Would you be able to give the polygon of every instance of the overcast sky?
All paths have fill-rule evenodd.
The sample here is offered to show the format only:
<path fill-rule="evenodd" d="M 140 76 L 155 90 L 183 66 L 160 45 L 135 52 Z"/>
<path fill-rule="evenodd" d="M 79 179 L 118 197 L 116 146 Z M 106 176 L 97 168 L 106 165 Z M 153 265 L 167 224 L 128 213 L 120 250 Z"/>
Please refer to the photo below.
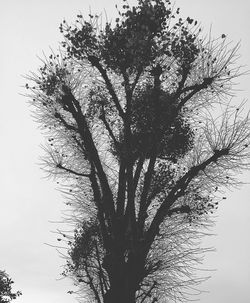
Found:
<path fill-rule="evenodd" d="M 66 292 L 72 288 L 70 280 L 58 280 L 62 271 L 61 267 L 64 262 L 54 248 L 48 247 L 45 243 L 56 244 L 56 235 L 51 233 L 61 225 L 49 221 L 59 221 L 64 207 L 63 200 L 54 183 L 43 178 L 44 174 L 39 167 L 39 156 L 43 154 L 39 145 L 43 142 L 43 138 L 32 119 L 26 99 L 21 95 L 25 81 L 21 76 L 37 69 L 39 65 L 38 56 L 42 57 L 42 51 L 49 54 L 49 46 L 56 50 L 61 38 L 58 27 L 63 18 L 71 22 L 79 12 L 88 13 L 90 6 L 93 13 L 105 10 L 109 16 L 113 17 L 116 11 L 114 7 L 118 0 L 8 0 L 0 2 L 0 128 L 0 159 L 1 163 L 0 184 L 1 195 L 0 200 L 0 270 L 5 269 L 15 281 L 15 286 L 23 292 L 23 296 L 17 299 L 17 303 L 72 303 L 75 299 Z M 215 231 L 217 236 L 209 239 L 209 243 L 216 247 L 217 251 L 207 257 L 204 266 L 218 270 L 211 273 L 212 277 L 209 281 L 203 284 L 202 288 L 210 292 L 201 296 L 201 303 L 243 303 L 250 302 L 250 239 L 249 235 L 250 225 L 250 185 L 245 185 L 241 190 L 228 193 L 227 198 L 220 206 Z M 225 34 L 234 42 L 241 40 L 241 52 L 240 64 L 250 66 L 250 3 L 246 0 L 178 0 L 175 5 L 181 7 L 182 15 L 194 18 L 201 22 L 206 32 L 212 23 L 213 36 Z M 238 99 L 249 99 L 250 75 L 239 79 Z M 243 174 L 244 181 L 250 181 L 250 172 Z"/>

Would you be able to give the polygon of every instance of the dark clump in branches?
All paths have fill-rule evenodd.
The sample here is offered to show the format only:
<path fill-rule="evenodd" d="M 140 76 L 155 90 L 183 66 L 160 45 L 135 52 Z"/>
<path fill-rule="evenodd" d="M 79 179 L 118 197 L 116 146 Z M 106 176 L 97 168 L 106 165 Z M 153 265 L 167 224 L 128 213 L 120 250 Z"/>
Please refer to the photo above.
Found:
<path fill-rule="evenodd" d="M 154 92 L 152 87 L 138 91 L 138 95 L 135 95 L 134 101 L 132 105 L 131 119 L 132 139 L 132 144 L 138 157 L 144 154 L 145 158 L 149 159 L 154 144 L 155 138 L 158 137 L 158 140 L 161 144 L 158 149 L 157 156 L 163 159 L 178 159 L 185 155 L 192 146 L 193 138 L 193 134 L 188 122 L 183 115 L 179 115 L 170 125 L 171 117 L 174 113 L 174 110 L 172 96 L 163 91 L 159 91 L 159 99 L 155 100 Z"/>
<path fill-rule="evenodd" d="M 242 105 L 235 107 L 232 100 L 234 79 L 242 74 L 236 64 L 238 45 L 230 49 L 224 35 L 216 39 L 203 38 L 196 21 L 190 18 L 183 19 L 179 17 L 179 9 L 174 9 L 168 0 L 153 1 L 139 0 L 137 6 L 130 7 L 126 1 L 114 22 L 102 25 L 100 16 L 89 15 L 88 22 L 79 14 L 75 25 L 69 25 L 64 20 L 59 29 L 65 37 L 60 55 L 53 54 L 44 60 L 39 72 L 27 76 L 34 84 L 26 85 L 37 120 L 48 137 L 48 143 L 45 147 L 44 169 L 51 175 L 60 178 L 68 204 L 74 209 L 68 220 L 76 225 L 73 236 L 63 235 L 70 245 L 68 260 L 64 275 L 72 276 L 79 287 L 79 296 L 101 303 L 146 303 L 185 300 L 202 280 L 196 276 L 194 269 L 202 260 L 201 254 L 208 250 L 200 248 L 200 240 L 211 224 L 211 215 L 218 205 L 219 201 L 225 199 L 223 192 L 225 188 L 239 185 L 236 174 L 249 167 L 250 152 L 249 148 L 250 132 L 249 115 L 243 116 Z"/>

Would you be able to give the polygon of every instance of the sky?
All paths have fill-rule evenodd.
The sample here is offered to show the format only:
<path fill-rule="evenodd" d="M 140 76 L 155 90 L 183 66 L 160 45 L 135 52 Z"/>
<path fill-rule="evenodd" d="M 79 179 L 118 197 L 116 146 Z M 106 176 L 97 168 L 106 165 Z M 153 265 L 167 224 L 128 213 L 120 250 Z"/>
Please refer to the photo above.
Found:
<path fill-rule="evenodd" d="M 46 244 L 57 245 L 55 230 L 61 226 L 61 220 L 64 207 L 62 196 L 52 181 L 46 179 L 44 173 L 39 166 L 39 158 L 42 154 L 41 144 L 45 142 L 33 118 L 26 98 L 21 94 L 26 92 L 22 87 L 25 83 L 23 76 L 31 71 L 36 71 L 40 64 L 38 57 L 43 57 L 43 51 L 48 54 L 51 48 L 55 50 L 62 39 L 58 27 L 63 18 L 72 23 L 79 12 L 87 14 L 91 6 L 92 13 L 106 11 L 108 16 L 115 18 L 115 4 L 120 0 L 42 0 L 1 0 L 0 5 L 0 107 L 0 159 L 1 163 L 0 184 L 0 269 L 8 272 L 15 282 L 15 288 L 22 291 L 23 295 L 14 302 L 19 303 L 69 303 L 76 302 L 73 296 L 66 293 L 73 288 L 70 280 L 59 280 L 65 260 L 61 258 L 56 249 Z M 245 185 L 240 189 L 227 193 L 227 199 L 220 205 L 217 215 L 217 223 L 213 232 L 217 235 L 204 241 L 204 245 L 213 245 L 217 251 L 208 255 L 204 262 L 204 267 L 217 270 L 207 273 L 213 277 L 203 284 L 201 288 L 208 291 L 200 296 L 200 303 L 214 302 L 241 303 L 250 302 L 250 233 L 250 185 Z M 230 0 L 177 0 L 175 6 L 180 7 L 183 17 L 191 16 L 201 22 L 205 33 L 212 26 L 213 36 L 224 34 L 235 43 L 241 41 L 239 65 L 250 66 L 250 2 L 243 0 L 234 1 Z M 245 76 L 239 79 L 237 100 L 250 99 L 249 76 Z M 250 173 L 246 172 L 241 176 L 244 181 L 250 181 Z"/>

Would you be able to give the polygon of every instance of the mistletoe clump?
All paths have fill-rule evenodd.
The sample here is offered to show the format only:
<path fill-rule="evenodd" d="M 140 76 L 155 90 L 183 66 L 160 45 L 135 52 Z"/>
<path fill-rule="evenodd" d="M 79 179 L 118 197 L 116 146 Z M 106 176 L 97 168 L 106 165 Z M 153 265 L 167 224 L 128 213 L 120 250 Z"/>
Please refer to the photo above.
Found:
<path fill-rule="evenodd" d="M 186 118 L 182 115 L 178 115 L 173 121 L 172 119 L 175 109 L 172 96 L 168 93 L 162 90 L 160 92 L 159 100 L 156 100 L 152 87 L 147 87 L 146 89 L 140 90 L 133 100 L 132 107 L 132 132 L 134 148 L 134 152 L 139 156 L 144 155 L 147 159 L 155 145 L 155 141 L 160 142 L 157 154 L 158 158 L 173 160 L 175 161 L 179 158 L 183 157 L 192 147 L 194 134 Z"/>

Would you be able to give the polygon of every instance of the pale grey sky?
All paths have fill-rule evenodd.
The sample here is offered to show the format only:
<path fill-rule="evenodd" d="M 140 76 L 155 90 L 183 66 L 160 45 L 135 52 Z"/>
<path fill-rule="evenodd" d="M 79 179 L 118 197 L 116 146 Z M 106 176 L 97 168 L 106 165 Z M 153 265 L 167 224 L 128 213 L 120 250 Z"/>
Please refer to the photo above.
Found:
<path fill-rule="evenodd" d="M 0 155 L 1 163 L 0 186 L 1 190 L 0 207 L 0 269 L 5 269 L 14 278 L 16 288 L 23 291 L 23 296 L 17 299 L 16 303 L 69 303 L 75 300 L 66 292 L 72 288 L 70 280 L 57 281 L 62 270 L 60 266 L 64 263 L 54 248 L 48 247 L 44 243 L 56 244 L 56 236 L 51 232 L 59 226 L 48 222 L 60 220 L 61 212 L 64 208 L 63 200 L 54 183 L 44 179 L 44 174 L 37 164 L 42 151 L 39 146 L 44 140 L 32 119 L 26 98 L 18 94 L 23 92 L 22 86 L 25 82 L 21 75 L 37 69 L 39 65 L 38 56 L 42 56 L 42 51 L 49 52 L 49 46 L 56 50 L 61 37 L 58 27 L 63 18 L 71 22 L 79 12 L 88 13 L 89 7 L 95 12 L 106 11 L 109 16 L 114 16 L 115 10 L 114 6 L 118 0 L 48 0 L 1 0 L 0 5 L 0 32 L 1 36 L 0 59 L 0 139 L 1 144 Z M 250 185 L 246 185 L 241 190 L 228 193 L 228 199 L 221 204 L 218 213 L 217 224 L 214 231 L 218 236 L 209 239 L 209 243 L 217 248 L 217 252 L 210 255 L 206 258 L 204 267 L 217 269 L 210 280 L 201 286 L 210 293 L 200 296 L 201 303 L 243 303 L 250 302 L 250 239 L 249 235 L 250 225 Z M 240 64 L 250 66 L 250 3 L 246 0 L 233 1 L 229 0 L 176 0 L 176 6 L 181 8 L 182 15 L 196 18 L 204 27 L 204 32 L 208 31 L 211 24 L 213 35 L 225 34 L 234 42 L 241 40 L 241 52 Z M 250 75 L 240 79 L 238 99 L 250 99 Z M 246 172 L 243 177 L 250 182 L 250 173 Z"/>

